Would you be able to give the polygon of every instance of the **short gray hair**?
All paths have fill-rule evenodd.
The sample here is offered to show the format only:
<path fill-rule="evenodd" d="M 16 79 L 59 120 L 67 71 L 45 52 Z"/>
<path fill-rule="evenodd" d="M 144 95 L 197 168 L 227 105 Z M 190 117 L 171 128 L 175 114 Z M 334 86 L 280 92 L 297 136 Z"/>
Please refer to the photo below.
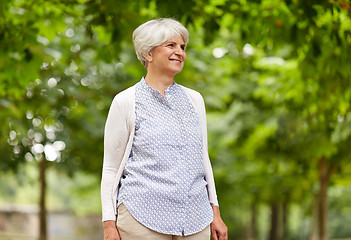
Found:
<path fill-rule="evenodd" d="M 185 44 L 187 44 L 189 35 L 188 31 L 182 24 L 175 20 L 170 18 L 162 18 L 158 19 L 154 19 L 146 22 L 134 30 L 133 35 L 133 41 L 137 57 L 143 64 L 146 69 L 148 62 L 144 55 L 147 55 L 156 47 L 162 44 L 171 38 L 175 35 L 180 35 L 183 39 Z"/>

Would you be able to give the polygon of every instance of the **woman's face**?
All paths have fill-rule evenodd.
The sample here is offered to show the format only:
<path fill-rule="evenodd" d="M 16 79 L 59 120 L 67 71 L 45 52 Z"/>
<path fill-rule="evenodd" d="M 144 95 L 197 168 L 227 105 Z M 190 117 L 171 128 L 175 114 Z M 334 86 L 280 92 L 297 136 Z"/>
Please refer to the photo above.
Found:
<path fill-rule="evenodd" d="M 149 57 L 148 69 L 152 68 L 162 74 L 169 75 L 173 76 L 182 71 L 186 57 L 185 48 L 186 46 L 182 37 L 178 35 L 176 35 L 171 38 L 159 46 L 155 47 L 150 53 L 148 57 Z"/>

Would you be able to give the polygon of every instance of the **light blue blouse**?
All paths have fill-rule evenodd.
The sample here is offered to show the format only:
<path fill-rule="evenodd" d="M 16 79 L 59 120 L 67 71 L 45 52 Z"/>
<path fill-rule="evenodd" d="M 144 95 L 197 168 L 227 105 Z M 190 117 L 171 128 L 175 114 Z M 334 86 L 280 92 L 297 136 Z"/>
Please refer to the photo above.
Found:
<path fill-rule="evenodd" d="M 205 172 L 203 164 L 202 139 L 201 128 L 198 115 L 183 89 L 176 83 L 165 90 L 165 97 L 151 87 L 143 79 L 136 85 L 135 94 L 135 110 L 136 116 L 135 131 L 131 154 L 125 165 L 118 197 L 118 205 L 123 203 L 136 220 L 148 228 L 161 233 L 175 235 L 190 235 L 201 231 L 212 222 L 213 214 L 208 195 L 205 178 Z"/>

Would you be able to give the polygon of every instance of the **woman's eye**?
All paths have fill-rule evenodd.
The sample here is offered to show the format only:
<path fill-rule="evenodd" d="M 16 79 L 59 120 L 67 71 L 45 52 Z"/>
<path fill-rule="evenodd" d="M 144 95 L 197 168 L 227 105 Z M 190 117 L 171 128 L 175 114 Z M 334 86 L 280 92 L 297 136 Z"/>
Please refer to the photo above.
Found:
<path fill-rule="evenodd" d="M 171 48 L 176 48 L 177 46 L 177 44 L 175 43 L 168 43 L 168 44 L 164 46 Z M 180 45 L 179 47 L 184 51 L 185 51 L 186 46 L 184 45 Z"/>

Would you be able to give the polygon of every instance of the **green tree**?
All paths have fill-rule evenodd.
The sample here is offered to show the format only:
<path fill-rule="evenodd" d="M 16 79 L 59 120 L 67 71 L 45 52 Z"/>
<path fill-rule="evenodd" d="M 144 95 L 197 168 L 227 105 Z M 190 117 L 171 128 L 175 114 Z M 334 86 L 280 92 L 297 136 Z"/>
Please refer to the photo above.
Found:
<path fill-rule="evenodd" d="M 335 136 L 340 134 L 339 127 L 349 113 L 350 96 L 348 87 L 351 74 L 346 66 L 350 61 L 350 3 L 321 1 L 304 3 L 296 1 L 263 1 L 259 3 L 247 2 L 245 7 L 229 1 L 219 9 L 229 9 L 220 25 L 237 38 L 233 40 L 223 35 L 227 42 L 222 45 L 232 59 L 234 54 L 243 54 L 235 61 L 243 61 L 237 70 L 236 64 L 226 64 L 227 69 L 221 68 L 214 69 L 207 75 L 219 77 L 215 72 L 221 72 L 220 78 L 233 79 L 216 82 L 223 85 L 215 88 L 218 99 L 222 99 L 222 105 L 216 106 L 218 114 L 217 119 L 224 119 L 224 128 L 218 127 L 219 133 L 215 138 L 225 140 L 215 142 L 215 149 L 224 149 L 217 145 L 229 146 L 223 150 L 228 153 L 232 148 L 232 156 L 215 152 L 215 158 L 225 167 L 223 181 L 228 182 L 233 181 L 228 171 L 234 168 L 229 162 L 242 159 L 253 163 L 256 167 L 261 183 L 274 189 L 272 192 L 262 189 L 266 194 L 263 200 L 272 204 L 272 222 L 276 223 L 277 212 L 276 202 L 282 202 L 291 196 L 285 194 L 293 191 L 298 198 L 292 198 L 299 201 L 303 195 L 299 186 L 294 185 L 294 179 L 303 184 L 306 175 L 310 177 L 302 190 L 311 190 L 315 182 L 319 181 L 318 199 L 318 239 L 327 239 L 327 189 L 331 174 L 341 174 L 335 169 L 342 169 L 350 155 L 343 150 L 343 145 L 350 143 L 348 130 L 340 143 L 335 141 Z M 285 227 L 286 217 L 282 217 L 283 229 L 276 228 L 280 224 L 272 224 L 270 239 L 280 239 Z M 249 175 L 236 185 L 248 183 Z M 248 174 L 246 168 L 250 164 L 243 164 L 241 170 Z M 237 50 L 230 45 L 231 41 L 236 42 Z M 265 168 L 259 168 L 260 164 L 265 164 Z M 234 68 L 230 73 L 229 67 Z"/>

